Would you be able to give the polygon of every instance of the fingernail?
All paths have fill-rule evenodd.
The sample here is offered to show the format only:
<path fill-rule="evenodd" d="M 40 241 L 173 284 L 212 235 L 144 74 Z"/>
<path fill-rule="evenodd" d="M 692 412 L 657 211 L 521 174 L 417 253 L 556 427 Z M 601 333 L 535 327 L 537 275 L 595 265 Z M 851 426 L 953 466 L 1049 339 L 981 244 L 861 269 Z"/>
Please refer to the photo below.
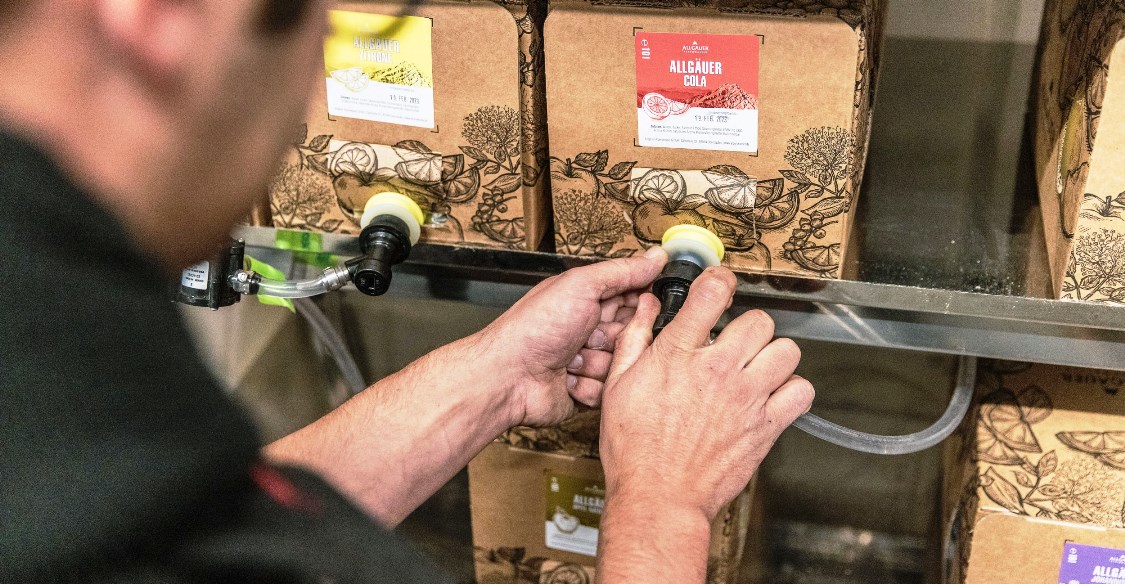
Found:
<path fill-rule="evenodd" d="M 591 334 L 588 346 L 592 349 L 603 349 L 606 345 L 608 339 L 605 333 L 601 329 L 597 329 Z M 578 358 L 582 357 L 579 354 Z"/>
<path fill-rule="evenodd" d="M 578 370 L 582 367 L 584 360 L 583 356 L 581 354 L 577 354 L 570 363 L 567 367 L 567 369 L 574 370 Z M 569 385 L 569 379 L 568 382 Z"/>
<path fill-rule="evenodd" d="M 568 389 L 572 389 L 576 387 L 578 380 L 577 376 L 568 374 L 566 380 L 566 384 Z"/>
<path fill-rule="evenodd" d="M 644 257 L 650 259 L 654 259 L 659 257 L 665 254 L 665 252 L 661 246 L 653 246 L 644 253 Z"/>

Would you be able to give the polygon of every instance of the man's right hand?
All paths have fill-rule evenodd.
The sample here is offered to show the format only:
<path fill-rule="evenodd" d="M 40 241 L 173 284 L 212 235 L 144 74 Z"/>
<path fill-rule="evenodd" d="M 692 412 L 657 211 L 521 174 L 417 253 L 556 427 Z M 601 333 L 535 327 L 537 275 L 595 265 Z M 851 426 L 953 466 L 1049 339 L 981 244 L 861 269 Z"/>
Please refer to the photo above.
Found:
<path fill-rule="evenodd" d="M 742 491 L 782 431 L 810 408 L 815 393 L 810 383 L 794 374 L 801 352 L 790 339 L 773 339 L 773 320 L 762 311 L 750 311 L 733 320 L 712 344 L 709 334 L 734 297 L 735 277 L 727 268 L 710 268 L 694 281 L 683 309 L 654 342 L 651 332 L 660 304 L 652 294 L 642 294 L 635 315 L 619 339 L 604 393 L 600 453 L 606 476 L 607 506 L 603 524 L 599 581 L 622 581 L 615 577 L 629 575 L 628 581 L 690 582 L 705 574 L 708 525 L 722 507 Z M 636 579 L 639 562 L 650 563 L 655 580 Z M 675 533 L 675 540 L 662 545 L 659 529 Z"/>

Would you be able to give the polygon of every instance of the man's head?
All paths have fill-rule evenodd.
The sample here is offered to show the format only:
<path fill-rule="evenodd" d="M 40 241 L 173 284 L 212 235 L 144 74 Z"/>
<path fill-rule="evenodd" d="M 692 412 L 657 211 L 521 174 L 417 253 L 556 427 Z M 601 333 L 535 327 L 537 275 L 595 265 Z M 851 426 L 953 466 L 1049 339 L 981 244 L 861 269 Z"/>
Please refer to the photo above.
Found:
<path fill-rule="evenodd" d="M 113 211 L 141 247 L 173 270 L 209 254 L 230 229 L 265 192 L 265 186 L 305 110 L 305 101 L 322 66 L 320 47 L 324 33 L 326 0 L 0 0 L 0 51 L 21 56 L 0 67 L 0 127 L 25 135 L 45 149 L 72 179 Z"/>

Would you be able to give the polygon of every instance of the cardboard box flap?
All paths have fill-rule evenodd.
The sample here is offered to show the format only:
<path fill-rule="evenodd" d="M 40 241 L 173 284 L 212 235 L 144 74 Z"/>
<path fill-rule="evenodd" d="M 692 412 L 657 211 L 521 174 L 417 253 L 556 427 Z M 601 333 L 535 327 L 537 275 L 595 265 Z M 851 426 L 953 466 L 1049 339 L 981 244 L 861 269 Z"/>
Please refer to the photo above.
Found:
<path fill-rule="evenodd" d="M 599 460 L 526 450 L 493 442 L 469 464 L 473 540 L 477 580 L 482 584 L 509 582 L 559 582 L 589 584 L 595 581 L 596 543 L 605 494 L 604 475 Z M 751 523 L 759 518 L 752 516 L 754 482 L 722 510 L 712 523 L 708 553 L 707 584 L 732 584 L 736 582 Z"/>
<path fill-rule="evenodd" d="M 968 565 L 968 582 L 1011 581 L 991 579 L 1002 566 L 1027 575 L 1026 582 L 1050 582 L 1058 574 L 1064 541 L 1119 547 L 1125 544 L 1125 415 L 1125 372 L 1108 371 L 1000 361 L 982 362 L 974 405 L 960 431 L 946 444 L 946 476 L 944 491 L 946 554 L 946 582 L 959 583 Z M 1007 558 L 996 559 L 1001 550 Z"/>
<path fill-rule="evenodd" d="M 1056 522 L 1004 515 L 989 515 L 976 523 L 972 535 L 974 542 L 971 560 L 968 564 L 965 581 L 972 583 L 1020 582 L 1028 584 L 1052 584 L 1072 582 L 1068 574 L 1083 561 L 1077 552 L 1077 546 L 1093 546 L 1125 550 L 1125 530 L 1083 527 Z M 1096 574 L 1097 566 L 1091 566 L 1083 575 L 1085 579 Z M 1108 564 L 1102 568 L 1121 568 L 1122 564 Z M 1098 580 L 1081 579 L 1076 581 L 1084 583 Z M 1067 580 L 1059 580 L 1060 576 L 1067 576 Z M 1107 582 L 1118 580 L 1100 580 Z"/>
<path fill-rule="evenodd" d="M 359 232 L 358 218 L 366 201 L 383 190 L 399 192 L 416 200 L 430 214 L 421 239 L 428 242 L 462 243 L 537 250 L 550 218 L 544 179 L 547 165 L 542 42 L 541 31 L 546 9 L 542 1 L 529 4 L 514 2 L 425 0 L 411 17 L 410 37 L 369 38 L 370 50 L 348 42 L 350 28 L 337 28 L 332 63 L 326 62 L 326 81 L 314 88 L 307 119 L 307 130 L 287 161 L 287 168 L 271 190 L 277 227 L 343 233 Z M 336 4 L 337 20 L 357 29 L 387 27 L 381 22 L 399 13 L 402 7 L 386 0 L 352 1 Z M 394 147 L 418 154 L 437 154 L 441 160 L 405 160 L 406 164 L 388 164 L 369 153 L 379 147 Z M 426 79 L 416 89 L 396 75 L 391 81 L 380 76 L 418 73 L 407 69 L 413 64 Z M 404 123 L 397 112 L 413 115 Z"/>
<path fill-rule="evenodd" d="M 1115 265 L 1111 258 L 1125 254 L 1125 222 L 1119 219 L 1125 208 L 1125 198 L 1116 199 L 1125 189 L 1123 146 L 1125 142 L 1125 10 L 1118 2 L 1048 2 L 1045 10 L 1033 97 L 1036 120 L 1034 143 L 1036 172 L 1054 296 L 1061 298 L 1125 303 L 1125 259 Z M 1121 282 L 1111 284 L 1113 273 Z"/>
<path fill-rule="evenodd" d="M 837 2 L 832 6 L 810 4 L 808 7 L 794 6 L 792 2 L 781 0 L 585 0 L 592 5 L 667 9 L 712 9 L 724 12 L 790 17 L 806 17 L 812 15 L 836 16 L 848 23 L 854 28 L 858 27 L 872 16 L 874 4 L 878 3 L 871 0 L 846 0 Z"/>
<path fill-rule="evenodd" d="M 732 270 L 777 272 L 816 277 L 839 277 L 866 152 L 882 1 L 852 2 L 852 8 L 773 10 L 779 3 L 717 0 L 713 2 L 587 2 L 569 0 L 552 3 L 545 30 L 551 136 L 551 167 L 557 250 L 563 254 L 623 257 L 657 244 L 668 226 L 684 223 L 706 226 L 724 240 Z"/>

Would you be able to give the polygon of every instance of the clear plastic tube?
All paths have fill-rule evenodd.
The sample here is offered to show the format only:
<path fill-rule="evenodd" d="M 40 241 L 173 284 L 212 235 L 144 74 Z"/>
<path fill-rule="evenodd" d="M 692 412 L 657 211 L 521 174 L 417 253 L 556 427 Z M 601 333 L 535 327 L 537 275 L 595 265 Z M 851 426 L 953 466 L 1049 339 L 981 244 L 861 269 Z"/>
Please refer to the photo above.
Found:
<path fill-rule="evenodd" d="M 231 276 L 231 286 L 241 293 L 246 294 L 250 293 L 289 299 L 305 298 L 337 290 L 349 283 L 352 278 L 346 266 L 327 267 L 317 278 L 306 280 L 278 280 L 261 277 L 252 271 L 242 270 Z M 252 286 L 256 283 L 256 289 Z"/>
<path fill-rule="evenodd" d="M 970 406 L 976 377 L 976 358 L 964 356 L 960 359 L 956 385 L 950 402 L 944 414 L 931 426 L 921 431 L 907 435 L 891 436 L 871 434 L 850 429 L 811 414 L 802 415 L 793 425 L 805 432 L 828 442 L 853 450 L 876 454 L 892 455 L 907 454 L 927 449 L 943 441 L 960 425 Z"/>
<path fill-rule="evenodd" d="M 363 391 L 367 386 L 363 376 L 348 346 L 342 337 L 323 312 L 313 301 L 306 298 L 298 298 L 293 301 L 298 313 L 306 320 L 313 332 L 324 345 L 335 362 L 342 377 L 353 395 Z"/>
<path fill-rule="evenodd" d="M 293 281 L 289 280 L 277 280 L 262 278 L 258 284 L 258 294 L 282 298 L 305 298 L 325 293 L 329 291 L 321 278 L 310 280 Z"/>

